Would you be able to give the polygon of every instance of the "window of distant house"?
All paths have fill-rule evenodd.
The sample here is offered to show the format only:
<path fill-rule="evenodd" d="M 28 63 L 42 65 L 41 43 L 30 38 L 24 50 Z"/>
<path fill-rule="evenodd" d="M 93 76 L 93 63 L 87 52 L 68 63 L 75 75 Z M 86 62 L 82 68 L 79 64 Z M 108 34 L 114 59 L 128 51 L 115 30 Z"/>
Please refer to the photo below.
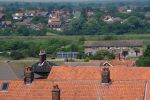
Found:
<path fill-rule="evenodd" d="M 1 91 L 7 91 L 9 86 L 9 83 L 7 82 L 3 82 L 5 83 L 2 83 Z"/>

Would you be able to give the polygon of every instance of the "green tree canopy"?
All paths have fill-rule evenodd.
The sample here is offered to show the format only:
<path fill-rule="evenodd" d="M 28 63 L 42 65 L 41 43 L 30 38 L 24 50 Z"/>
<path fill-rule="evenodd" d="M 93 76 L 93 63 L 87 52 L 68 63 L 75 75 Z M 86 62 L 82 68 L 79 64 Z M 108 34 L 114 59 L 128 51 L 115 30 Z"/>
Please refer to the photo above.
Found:
<path fill-rule="evenodd" d="M 136 62 L 137 66 L 142 66 L 149 67 L 150 65 L 150 44 L 149 44 L 146 49 L 143 56 L 139 57 L 139 58 Z"/>
<path fill-rule="evenodd" d="M 106 50 L 100 50 L 96 52 L 93 57 L 94 60 L 105 60 L 108 59 L 106 60 L 110 59 L 114 59 L 115 58 L 115 54 Z"/>

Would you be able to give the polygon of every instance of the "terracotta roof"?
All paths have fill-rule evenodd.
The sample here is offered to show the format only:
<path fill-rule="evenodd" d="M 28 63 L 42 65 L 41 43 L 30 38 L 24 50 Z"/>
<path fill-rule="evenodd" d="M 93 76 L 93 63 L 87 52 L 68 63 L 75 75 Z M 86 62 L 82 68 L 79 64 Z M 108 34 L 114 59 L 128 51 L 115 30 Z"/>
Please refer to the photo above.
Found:
<path fill-rule="evenodd" d="M 142 41 L 128 40 L 114 40 L 110 41 L 85 41 L 84 46 L 87 47 L 95 46 L 104 47 L 109 47 L 107 46 L 112 47 L 139 47 L 143 46 L 143 42 Z"/>
<path fill-rule="evenodd" d="M 93 66 L 101 66 L 102 68 L 101 64 L 107 63 L 111 65 L 113 66 L 111 67 L 134 67 L 135 65 L 135 61 L 133 60 L 122 60 L 124 59 L 120 60 L 116 59 L 117 60 L 91 60 L 88 62 L 65 62 L 65 65 L 72 66 L 86 66 L 84 67 Z"/>
<path fill-rule="evenodd" d="M 61 25 L 61 22 L 59 18 L 52 18 L 48 20 L 48 24 L 51 25 Z"/>
<path fill-rule="evenodd" d="M 94 63 L 97 62 L 101 63 L 102 62 L 107 62 L 111 64 L 112 66 L 116 67 L 119 66 L 117 67 L 124 66 L 129 67 L 133 67 L 134 64 L 135 66 L 135 60 L 128 60 L 120 59 L 122 60 L 117 59 L 113 60 L 91 60 L 89 61 Z"/>
<path fill-rule="evenodd" d="M 114 82 L 110 85 L 102 85 L 99 80 L 89 81 L 90 80 L 71 81 L 54 81 L 56 82 L 43 80 L 43 81 L 37 80 L 39 81 L 35 81 L 30 85 L 26 85 L 21 81 L 16 81 L 18 80 L 14 81 L 9 81 L 9 85 L 8 90 L 7 92 L 0 92 L 0 98 L 3 100 L 52 100 L 52 95 L 51 91 L 53 86 L 54 85 L 58 84 L 61 92 L 60 98 L 62 99 L 60 100 L 121 100 L 136 100 L 134 99 L 142 100 L 144 96 L 144 89 L 146 82 L 147 81 L 116 81 Z M 0 81 L 0 85 L 2 85 L 2 82 L 4 81 Z"/>
<path fill-rule="evenodd" d="M 55 66 L 57 67 L 52 67 L 51 71 L 48 77 L 49 80 L 101 80 L 101 68 L 99 67 L 95 67 L 91 66 L 87 67 L 78 66 L 74 67 L 68 66 L 63 66 L 59 67 Z M 112 80 L 150 80 L 150 68 L 138 67 L 111 67 L 110 70 L 111 74 L 110 75 Z"/>
<path fill-rule="evenodd" d="M 60 22 L 60 19 L 58 18 L 52 18 L 48 20 L 50 21 L 48 22 Z"/>
<path fill-rule="evenodd" d="M 54 85 L 58 85 L 60 89 L 60 96 L 61 100 L 143 100 L 145 98 L 150 99 L 150 68 L 126 67 L 111 67 L 110 69 L 110 73 L 112 82 L 109 84 L 101 84 L 101 68 L 99 67 L 83 67 L 79 66 L 75 67 L 67 66 L 54 66 L 56 67 L 52 67 L 52 71 L 49 75 L 48 79 L 40 80 L 35 80 L 29 85 L 25 85 L 23 81 L 22 80 L 4 81 L 0 81 L 0 85 L 2 86 L 3 82 L 7 82 L 9 83 L 8 90 L 6 91 L 0 91 L 0 99 L 5 100 L 52 100 L 52 93 L 51 91 Z"/>
<path fill-rule="evenodd" d="M 25 15 L 22 13 L 16 13 L 11 15 L 14 17 L 23 17 Z"/>
<path fill-rule="evenodd" d="M 10 21 L 2 21 L 2 24 L 11 25 L 13 23 Z"/>

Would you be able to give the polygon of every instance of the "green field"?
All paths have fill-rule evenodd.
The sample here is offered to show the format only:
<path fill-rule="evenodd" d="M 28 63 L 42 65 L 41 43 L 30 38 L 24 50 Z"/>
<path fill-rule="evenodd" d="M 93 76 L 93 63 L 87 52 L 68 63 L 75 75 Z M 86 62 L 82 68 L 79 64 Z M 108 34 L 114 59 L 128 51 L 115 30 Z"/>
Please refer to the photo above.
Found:
<path fill-rule="evenodd" d="M 49 40 L 55 39 L 64 40 L 68 40 L 74 42 L 72 41 L 77 41 L 82 37 L 84 37 L 85 40 L 105 40 L 105 37 L 108 37 L 104 35 L 95 35 L 91 36 L 93 35 L 75 36 L 70 36 L 60 35 L 56 35 L 50 34 L 52 35 L 44 36 L 0 36 L 1 41 L 2 40 L 9 41 L 19 40 L 24 41 L 28 41 L 41 42 L 41 43 L 46 41 Z M 150 44 L 150 35 L 137 34 L 135 35 L 115 35 L 111 36 L 114 37 L 111 39 L 116 40 L 114 39 L 121 40 L 143 40 L 144 42 L 144 46 L 147 46 L 145 45 Z M 38 61 L 38 58 L 27 58 L 20 60 L 13 61 L 12 59 L 5 57 L 7 58 L 3 57 L 0 57 L 0 61 L 3 62 L 7 62 L 5 61 L 9 60 L 15 64 L 19 66 L 23 66 L 22 67 L 31 65 L 35 62 Z M 53 62 L 59 65 L 59 64 L 63 64 L 63 61 L 51 61 Z"/>
<path fill-rule="evenodd" d="M 108 35 L 60 35 L 50 34 L 52 35 L 42 36 L 0 36 L 0 39 L 17 39 L 15 38 L 20 39 L 47 39 L 52 38 L 67 39 L 77 39 L 81 37 L 83 37 L 87 39 L 88 40 L 100 40 L 104 38 L 105 36 L 109 36 Z M 133 35 L 128 34 L 126 35 L 109 35 L 112 36 L 113 36 L 119 39 L 138 39 L 149 40 L 150 38 L 150 34 L 131 34 Z"/>
<path fill-rule="evenodd" d="M 105 35 L 79 35 L 75 36 L 74 34 L 74 36 L 58 35 L 51 35 L 53 34 L 46 36 L 0 36 L 0 39 L 3 40 L 3 39 L 5 40 L 9 39 L 7 40 L 13 40 L 15 39 L 25 41 L 38 41 L 36 42 L 41 41 L 43 41 L 51 39 L 67 40 L 72 40 L 72 41 L 80 39 L 82 37 L 84 37 L 85 40 L 92 40 L 90 41 L 95 40 L 105 40 L 105 37 L 108 37 Z M 113 40 L 142 40 L 146 43 L 150 43 L 150 34 L 138 34 L 132 35 L 128 34 L 130 35 L 109 35 L 113 37 Z"/>

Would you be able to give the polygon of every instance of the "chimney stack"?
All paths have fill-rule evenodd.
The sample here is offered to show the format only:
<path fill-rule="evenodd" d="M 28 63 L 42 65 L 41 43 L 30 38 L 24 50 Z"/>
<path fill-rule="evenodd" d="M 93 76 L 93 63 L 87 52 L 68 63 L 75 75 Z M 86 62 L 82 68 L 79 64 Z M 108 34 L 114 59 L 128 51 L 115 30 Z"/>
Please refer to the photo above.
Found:
<path fill-rule="evenodd" d="M 24 73 L 25 78 L 24 79 L 24 83 L 27 84 L 31 84 L 34 78 L 34 73 L 32 71 L 32 67 L 26 67 Z"/>
<path fill-rule="evenodd" d="M 103 69 L 102 67 L 101 73 L 102 81 L 100 82 L 105 83 L 106 83 L 106 84 L 111 82 L 110 75 L 110 71 L 108 67 L 104 67 Z"/>
<path fill-rule="evenodd" d="M 60 100 L 60 90 L 58 86 L 59 85 L 55 85 L 54 87 L 53 85 L 52 94 L 52 100 Z"/>
<path fill-rule="evenodd" d="M 41 65 L 46 59 L 46 52 L 43 50 L 41 50 L 39 54 L 40 59 L 39 60 L 39 61 Z"/>
<path fill-rule="evenodd" d="M 119 55 L 119 60 L 121 60 L 121 53 L 117 54 Z"/>

